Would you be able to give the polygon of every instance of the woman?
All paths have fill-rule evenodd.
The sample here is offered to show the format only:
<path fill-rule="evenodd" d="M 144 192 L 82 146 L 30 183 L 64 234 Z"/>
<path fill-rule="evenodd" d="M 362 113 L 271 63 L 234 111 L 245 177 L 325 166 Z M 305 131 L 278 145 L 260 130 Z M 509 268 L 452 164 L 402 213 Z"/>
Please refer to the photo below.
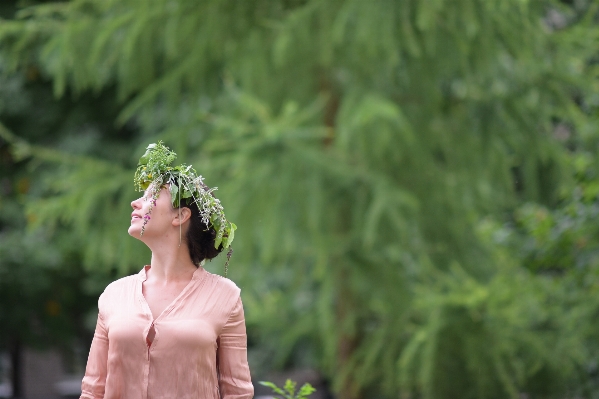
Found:
<path fill-rule="evenodd" d="M 227 221 L 221 204 L 190 166 L 171 167 L 176 155 L 160 142 L 150 146 L 140 161 L 135 177 L 135 186 L 145 195 L 131 203 L 133 210 L 129 234 L 145 243 L 152 251 L 151 262 L 136 275 L 123 278 L 110 284 L 100 297 L 98 320 L 83 381 L 81 398 L 131 399 L 144 398 L 248 399 L 254 397 L 247 360 L 245 323 L 239 288 L 229 280 L 207 272 L 201 265 L 207 259 L 212 259 L 232 243 L 235 225 Z"/>

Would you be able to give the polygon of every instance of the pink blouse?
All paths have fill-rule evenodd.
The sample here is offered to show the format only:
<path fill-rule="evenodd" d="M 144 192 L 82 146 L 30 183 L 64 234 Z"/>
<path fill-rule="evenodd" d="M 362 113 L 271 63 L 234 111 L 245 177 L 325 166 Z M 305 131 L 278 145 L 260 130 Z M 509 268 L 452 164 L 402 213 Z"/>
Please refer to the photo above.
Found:
<path fill-rule="evenodd" d="M 240 290 L 232 281 L 208 272 L 200 266 L 194 273 L 190 282 L 173 302 L 154 321 L 149 307 L 142 293 L 142 284 L 146 279 L 147 266 L 137 274 L 120 279 L 110 284 L 99 298 L 99 315 L 83 381 L 81 398 L 88 399 L 104 398 L 109 399 L 252 399 L 253 391 L 247 359 L 246 332 Z M 148 345 L 147 337 L 153 325 L 155 333 L 153 341 Z"/>

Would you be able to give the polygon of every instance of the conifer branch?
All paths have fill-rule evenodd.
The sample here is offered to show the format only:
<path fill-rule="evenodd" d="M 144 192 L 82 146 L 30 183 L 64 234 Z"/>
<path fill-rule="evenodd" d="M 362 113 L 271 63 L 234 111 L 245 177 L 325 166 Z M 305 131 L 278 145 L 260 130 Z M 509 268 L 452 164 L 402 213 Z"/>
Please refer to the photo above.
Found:
<path fill-rule="evenodd" d="M 35 158 L 42 161 L 53 163 L 58 163 L 76 165 L 80 165 L 85 164 L 91 166 L 100 166 L 106 168 L 112 168 L 117 167 L 114 162 L 110 162 L 87 156 L 74 155 L 66 152 L 31 144 L 26 140 L 19 137 L 4 125 L 0 121 L 0 138 L 4 139 L 9 145 L 15 160 L 20 161 L 29 158 Z"/>

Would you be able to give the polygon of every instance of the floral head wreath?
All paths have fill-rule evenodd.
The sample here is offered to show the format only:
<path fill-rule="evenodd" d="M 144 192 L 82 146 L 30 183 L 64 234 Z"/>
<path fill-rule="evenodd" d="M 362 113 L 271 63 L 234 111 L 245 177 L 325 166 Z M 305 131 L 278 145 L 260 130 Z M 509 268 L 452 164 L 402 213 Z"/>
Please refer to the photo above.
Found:
<path fill-rule="evenodd" d="M 144 191 L 150 187 L 148 195 L 151 200 L 150 208 L 145 215 L 141 232 L 142 236 L 146 225 L 150 219 L 150 215 L 158 197 L 162 186 L 168 184 L 171 197 L 171 201 L 174 208 L 180 208 L 181 200 L 191 198 L 192 203 L 197 204 L 202 222 L 209 228 L 216 230 L 215 246 L 217 250 L 221 244 L 223 248 L 229 248 L 225 265 L 225 277 L 227 274 L 228 264 L 232 253 L 231 244 L 233 240 L 236 225 L 226 219 L 223 208 L 218 199 L 212 194 L 218 187 L 210 188 L 204 183 L 202 175 L 197 175 L 196 171 L 189 165 L 170 166 L 176 158 L 176 154 L 160 142 L 148 145 L 144 155 L 140 158 L 134 178 L 134 183 L 136 191 Z"/>

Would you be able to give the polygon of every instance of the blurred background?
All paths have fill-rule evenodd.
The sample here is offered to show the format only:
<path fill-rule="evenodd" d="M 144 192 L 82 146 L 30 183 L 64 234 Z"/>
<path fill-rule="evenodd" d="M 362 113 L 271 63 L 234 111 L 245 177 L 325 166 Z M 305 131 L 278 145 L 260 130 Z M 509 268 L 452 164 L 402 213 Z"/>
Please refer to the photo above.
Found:
<path fill-rule="evenodd" d="M 191 163 L 217 191 L 230 219 L 238 225 L 229 276 L 242 290 L 248 330 L 249 360 L 258 395 L 268 395 L 256 383 L 261 380 L 311 382 L 318 390 L 314 398 L 354 399 L 599 398 L 599 1 L 592 0 L 87 0 L 55 1 L 1 0 L 0 11 L 0 398 L 49 399 L 78 396 L 97 313 L 97 298 L 111 280 L 138 272 L 151 256 L 143 244 L 128 236 L 135 165 L 149 143 L 162 140 L 180 155 L 176 163 Z M 206 269 L 223 275 L 223 259 L 215 259 Z"/>

